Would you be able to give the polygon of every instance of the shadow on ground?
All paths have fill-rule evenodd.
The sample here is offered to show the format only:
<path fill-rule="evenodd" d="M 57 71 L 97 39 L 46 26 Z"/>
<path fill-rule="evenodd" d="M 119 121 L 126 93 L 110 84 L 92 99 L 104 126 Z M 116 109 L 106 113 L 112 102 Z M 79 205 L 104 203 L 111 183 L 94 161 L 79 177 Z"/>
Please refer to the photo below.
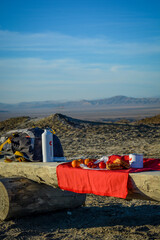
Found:
<path fill-rule="evenodd" d="M 88 228 L 101 227 L 121 225 L 130 227 L 133 226 L 151 225 L 155 226 L 160 224 L 160 206 L 156 205 L 147 205 L 137 206 L 125 207 L 120 204 L 115 204 L 110 206 L 100 207 L 82 207 L 71 210 L 60 211 L 52 213 L 43 214 L 34 216 L 29 216 L 22 218 L 17 219 L 13 219 L 14 223 L 10 226 L 12 229 L 17 227 L 22 229 L 22 231 L 41 230 L 45 231 L 51 229 L 52 231 L 58 229 L 67 229 L 74 228 L 78 229 L 83 228 Z"/>

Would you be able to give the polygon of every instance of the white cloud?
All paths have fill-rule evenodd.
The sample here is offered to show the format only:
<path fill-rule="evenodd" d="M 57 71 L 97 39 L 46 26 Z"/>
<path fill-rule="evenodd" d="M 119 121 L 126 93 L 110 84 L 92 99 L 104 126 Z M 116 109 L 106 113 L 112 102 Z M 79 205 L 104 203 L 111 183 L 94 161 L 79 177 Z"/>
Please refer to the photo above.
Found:
<path fill-rule="evenodd" d="M 78 53 L 82 53 L 102 54 L 129 55 L 151 54 L 160 53 L 160 43 L 159 38 L 150 39 L 148 43 L 147 39 L 146 42 L 117 42 L 116 40 L 108 39 L 104 37 L 95 38 L 75 37 L 52 32 L 44 33 L 24 33 L 5 31 L 0 30 L 0 51 L 27 51 L 42 52 L 47 51 L 53 52 L 60 51 L 73 53 L 74 52 Z"/>
<path fill-rule="evenodd" d="M 93 84 L 97 85 L 101 83 L 118 83 L 125 84 L 129 82 L 134 82 L 135 84 L 159 81 L 160 75 L 160 71 L 147 71 L 139 70 L 128 65 L 116 65 L 95 63 L 91 64 L 87 63 L 82 63 L 76 60 L 72 59 L 45 60 L 37 58 L 18 58 L 14 59 L 0 59 L 0 81 L 3 82 L 3 86 L 10 84 L 22 86 L 33 85 L 38 85 L 42 86 L 47 85 L 65 84 L 82 85 Z"/>
<path fill-rule="evenodd" d="M 122 65 L 113 65 L 112 67 L 111 65 L 110 71 L 112 72 L 116 72 L 123 69 L 123 70 L 126 69 L 130 68 L 132 66 Z"/>

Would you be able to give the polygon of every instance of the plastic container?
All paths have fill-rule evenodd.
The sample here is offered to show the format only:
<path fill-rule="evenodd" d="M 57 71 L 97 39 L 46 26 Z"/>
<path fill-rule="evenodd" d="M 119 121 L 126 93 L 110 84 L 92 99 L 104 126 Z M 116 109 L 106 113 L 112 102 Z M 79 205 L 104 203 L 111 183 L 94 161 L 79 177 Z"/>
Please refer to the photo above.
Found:
<path fill-rule="evenodd" d="M 53 162 L 54 158 L 53 142 L 53 135 L 50 131 L 45 129 L 43 134 L 42 135 L 42 150 L 43 162 Z"/>
<path fill-rule="evenodd" d="M 131 168 L 143 168 L 143 155 L 139 154 L 129 154 L 129 163 Z"/>

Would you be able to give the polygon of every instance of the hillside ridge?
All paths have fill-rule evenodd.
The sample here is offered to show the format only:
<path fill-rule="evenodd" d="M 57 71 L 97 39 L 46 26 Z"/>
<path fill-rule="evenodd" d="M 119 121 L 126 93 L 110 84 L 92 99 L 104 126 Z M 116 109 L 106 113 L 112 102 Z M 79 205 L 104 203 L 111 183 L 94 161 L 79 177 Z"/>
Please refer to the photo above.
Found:
<path fill-rule="evenodd" d="M 17 109 L 35 109 L 44 108 L 42 109 L 49 108 L 53 108 L 51 109 L 58 108 L 72 108 L 76 107 L 83 108 L 98 107 L 102 106 L 115 105 L 119 105 L 117 106 L 124 105 L 130 106 L 137 105 L 160 105 L 160 98 L 138 98 L 122 96 L 115 96 L 113 97 L 107 98 L 94 100 L 90 100 L 70 101 L 63 101 L 65 102 L 59 101 L 41 101 L 23 102 L 12 104 L 0 103 L 0 111 L 13 111 Z"/>
<path fill-rule="evenodd" d="M 10 130 L 22 128 L 28 128 L 37 127 L 46 128 L 48 127 L 59 130 L 68 130 L 73 128 L 77 130 L 94 126 L 113 125 L 121 124 L 126 125 L 160 125 L 160 114 L 157 115 L 152 117 L 142 119 L 137 121 L 131 122 L 127 121 L 124 119 L 121 120 L 113 123 L 114 122 L 107 122 L 109 123 L 82 120 L 74 118 L 58 113 L 57 113 L 41 119 L 35 118 L 31 118 L 27 116 L 11 118 L 0 122 L 0 133 L 2 133 L 6 132 Z"/>

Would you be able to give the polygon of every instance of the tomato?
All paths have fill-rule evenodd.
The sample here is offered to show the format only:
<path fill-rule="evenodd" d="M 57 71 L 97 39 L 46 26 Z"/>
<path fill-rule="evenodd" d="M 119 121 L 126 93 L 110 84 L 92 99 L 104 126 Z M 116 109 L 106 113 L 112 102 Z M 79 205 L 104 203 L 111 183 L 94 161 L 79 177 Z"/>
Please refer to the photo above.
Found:
<path fill-rule="evenodd" d="M 99 166 L 96 164 L 93 163 L 95 162 L 89 162 L 87 165 L 87 167 L 92 168 L 97 168 Z"/>
<path fill-rule="evenodd" d="M 91 168 L 93 164 L 93 162 L 88 162 L 87 165 L 87 167 Z"/>
<path fill-rule="evenodd" d="M 97 168 L 98 166 L 98 165 L 93 163 L 92 166 L 92 168 Z"/>
<path fill-rule="evenodd" d="M 101 161 L 99 164 L 99 168 L 104 169 L 102 168 L 106 168 L 106 165 L 104 161 Z"/>
<path fill-rule="evenodd" d="M 95 162 L 97 160 L 95 159 L 88 158 L 84 159 L 84 164 L 86 165 L 90 162 Z"/>

